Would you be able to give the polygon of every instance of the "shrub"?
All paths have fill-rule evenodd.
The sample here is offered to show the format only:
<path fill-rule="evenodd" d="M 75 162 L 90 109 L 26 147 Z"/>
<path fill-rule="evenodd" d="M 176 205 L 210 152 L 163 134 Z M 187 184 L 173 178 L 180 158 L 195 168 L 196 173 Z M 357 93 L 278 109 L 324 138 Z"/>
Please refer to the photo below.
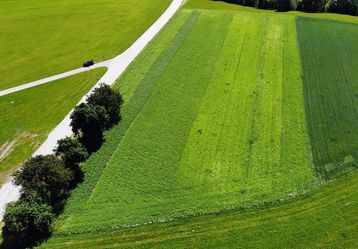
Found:
<path fill-rule="evenodd" d="M 119 92 L 115 91 L 109 86 L 105 84 L 101 84 L 100 87 L 96 88 L 87 99 L 87 103 L 94 106 L 101 106 L 105 109 L 108 116 L 108 120 L 107 127 L 105 128 L 109 128 L 117 124 L 120 120 L 120 108 L 123 102 L 122 96 L 121 96 Z"/>
<path fill-rule="evenodd" d="M 31 247 L 40 243 L 41 241 L 49 236 L 51 231 L 51 223 L 54 217 L 52 209 L 48 204 L 42 203 L 37 203 L 33 201 L 20 200 L 19 201 L 8 204 L 3 218 L 5 225 L 3 228 L 3 247 L 20 248 Z"/>
<path fill-rule="evenodd" d="M 25 162 L 22 168 L 14 174 L 14 181 L 16 185 L 21 185 L 22 189 L 21 190 L 22 194 L 30 193 L 32 191 L 36 192 L 43 202 L 47 203 L 54 207 L 56 210 L 62 207 L 63 199 L 68 195 L 70 183 L 72 179 L 72 175 L 70 171 L 64 167 L 64 165 L 62 161 L 53 155 L 48 155 L 46 156 L 36 156 Z"/>

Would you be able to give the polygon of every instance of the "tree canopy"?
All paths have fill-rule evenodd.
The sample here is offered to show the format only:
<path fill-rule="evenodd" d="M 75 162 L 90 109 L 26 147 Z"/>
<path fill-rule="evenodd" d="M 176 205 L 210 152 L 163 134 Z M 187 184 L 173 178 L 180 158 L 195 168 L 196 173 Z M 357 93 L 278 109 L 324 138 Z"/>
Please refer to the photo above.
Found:
<path fill-rule="evenodd" d="M 57 141 L 57 146 L 54 151 L 56 156 L 60 157 L 60 158 L 64 163 L 65 167 L 70 168 L 68 169 L 73 169 L 77 168 L 80 163 L 84 161 L 88 158 L 88 153 L 83 145 L 75 138 L 67 137 L 63 139 Z"/>
<path fill-rule="evenodd" d="M 50 234 L 51 230 L 51 223 L 54 217 L 52 212 L 52 208 L 47 204 L 43 203 L 37 203 L 33 201 L 29 202 L 29 201 L 20 200 L 13 203 L 8 204 L 3 218 L 5 225 L 3 228 L 3 238 L 5 243 L 5 247 L 16 248 L 21 248 L 30 247 L 35 245 Z"/>
<path fill-rule="evenodd" d="M 118 91 L 114 91 L 111 87 L 105 84 L 101 84 L 98 88 L 94 89 L 94 90 L 87 99 L 87 103 L 94 106 L 100 106 L 104 107 L 106 111 L 108 116 L 108 120 L 107 127 L 108 128 L 116 124 L 120 121 L 120 108 L 123 102 L 123 101 L 122 97 Z"/>
<path fill-rule="evenodd" d="M 102 106 L 95 106 L 85 103 L 76 106 L 71 116 L 71 126 L 74 133 L 79 137 L 80 141 L 89 153 L 96 151 L 100 146 L 103 141 L 103 133 L 105 129 L 108 125 L 109 120 L 105 108 Z"/>
<path fill-rule="evenodd" d="M 70 183 L 72 179 L 71 172 L 66 168 L 64 166 L 63 162 L 54 155 L 48 155 L 44 156 L 37 156 L 32 158 L 25 162 L 22 168 L 14 174 L 14 181 L 16 185 L 21 185 L 22 189 L 21 188 L 22 193 L 26 193 L 30 191 L 35 191 L 42 200 L 47 203 L 55 207 L 68 193 Z"/>

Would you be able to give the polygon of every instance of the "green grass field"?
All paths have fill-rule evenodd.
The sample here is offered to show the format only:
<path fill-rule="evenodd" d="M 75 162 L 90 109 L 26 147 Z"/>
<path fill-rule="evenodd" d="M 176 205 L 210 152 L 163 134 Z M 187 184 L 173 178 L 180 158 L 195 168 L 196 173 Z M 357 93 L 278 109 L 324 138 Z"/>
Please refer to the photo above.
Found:
<path fill-rule="evenodd" d="M 0 5 L 0 90 L 80 67 L 85 60 L 92 58 L 96 61 L 100 61 L 111 58 L 123 51 L 133 43 L 161 14 L 169 6 L 170 0 L 154 0 L 150 1 L 128 0 L 93 0 L 89 1 L 81 0 L 65 0 L 61 1 L 47 0 L 38 1 L 34 0 L 1 0 Z"/>
<path fill-rule="evenodd" d="M 102 150 L 91 158 L 84 168 L 89 174 L 87 181 L 76 190 L 66 212 L 60 220 L 59 231 L 81 231 L 113 226 L 142 223 L 186 215 L 210 212 L 241 206 L 251 206 L 277 200 L 305 190 L 315 183 L 315 175 L 309 152 L 309 143 L 305 120 L 302 83 L 300 79 L 300 65 L 295 34 L 295 22 L 291 17 L 269 18 L 258 15 L 238 15 L 221 11 L 182 11 L 166 30 L 178 29 L 178 33 L 165 31 L 146 51 L 136 63 L 117 84 L 126 99 L 123 115 L 123 123 L 108 134 L 108 142 Z M 200 39 L 205 33 L 207 39 Z M 90 178 L 97 171 L 96 177 Z"/>
<path fill-rule="evenodd" d="M 354 174 L 329 184 L 318 190 L 285 203 L 268 207 L 234 211 L 175 220 L 166 222 L 119 229 L 110 229 L 94 233 L 72 234 L 54 234 L 50 241 L 41 248 L 61 248 L 189 248 L 357 248 L 358 222 L 357 210 L 358 206 L 358 175 Z"/>
<path fill-rule="evenodd" d="M 123 122 L 106 134 L 106 142 L 83 166 L 86 173 L 85 181 L 72 194 L 63 214 L 56 220 L 54 236 L 43 246 L 50 248 L 62 247 L 75 248 L 234 248 L 354 248 L 358 247 L 357 193 L 358 177 L 356 173 L 326 182 L 355 168 L 356 163 L 355 122 L 355 90 L 357 86 L 357 50 L 354 43 L 357 32 L 357 20 L 336 15 L 313 14 L 314 18 L 306 18 L 308 14 L 278 13 L 267 11 L 245 11 L 239 7 L 219 2 L 206 2 L 202 0 L 191 0 L 139 57 L 115 86 L 123 94 L 125 101 L 122 112 Z"/>
<path fill-rule="evenodd" d="M 305 18 L 297 18 L 297 28 L 303 67 L 303 76 L 305 84 L 305 100 L 313 154 L 317 170 L 325 177 L 329 178 L 341 172 L 353 169 L 357 167 L 358 151 L 358 114 L 357 110 L 358 106 L 358 60 L 354 57 L 358 55 L 358 48 L 356 45 L 358 34 L 358 25 L 332 21 L 328 20 L 324 21 L 319 21 L 315 19 Z M 308 30 L 317 30 L 313 33 Z M 319 61 L 315 58 L 324 58 Z"/>
<path fill-rule="evenodd" d="M 0 97 L 0 121 L 0 183 L 3 183 L 11 172 L 32 154 L 41 144 L 46 138 L 48 134 L 68 113 L 77 103 L 85 93 L 87 93 L 105 72 L 106 68 L 100 68 L 63 79 L 36 87 L 14 93 Z"/>

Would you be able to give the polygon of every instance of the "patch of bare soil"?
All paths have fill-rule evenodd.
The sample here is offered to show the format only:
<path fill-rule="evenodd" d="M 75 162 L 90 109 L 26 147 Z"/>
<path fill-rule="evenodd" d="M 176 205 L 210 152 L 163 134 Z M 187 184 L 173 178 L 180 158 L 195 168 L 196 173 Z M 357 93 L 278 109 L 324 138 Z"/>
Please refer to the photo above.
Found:
<path fill-rule="evenodd" d="M 16 143 L 16 139 L 13 139 L 15 140 L 5 142 L 0 148 L 0 162 L 6 158 L 13 150 L 15 147 Z"/>

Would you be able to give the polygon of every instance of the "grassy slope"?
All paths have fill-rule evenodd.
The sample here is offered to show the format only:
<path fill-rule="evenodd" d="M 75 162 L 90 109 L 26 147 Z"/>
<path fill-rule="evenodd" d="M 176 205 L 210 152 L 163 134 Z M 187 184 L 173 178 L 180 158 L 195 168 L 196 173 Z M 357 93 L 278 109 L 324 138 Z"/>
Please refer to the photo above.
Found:
<path fill-rule="evenodd" d="M 58 226 L 60 231 L 80 231 L 119 225 L 139 223 L 176 216 L 219 210 L 240 205 L 250 205 L 279 199 L 294 191 L 299 191 L 312 184 L 314 178 L 308 150 L 308 139 L 305 122 L 302 85 L 300 81 L 299 63 L 294 34 L 295 24 L 291 16 L 278 19 L 255 15 L 236 15 L 220 11 L 186 11 L 181 13 L 171 25 L 181 30 L 171 40 L 156 60 L 150 59 L 148 64 L 141 64 L 152 50 L 163 44 L 159 38 L 117 85 L 127 100 L 123 115 L 123 123 L 108 135 L 108 144 L 112 144 L 112 136 L 118 140 L 111 150 L 103 149 L 108 155 L 95 155 L 85 167 L 90 175 L 94 167 L 107 167 L 94 178 L 89 178 L 76 192 Z M 205 34 L 211 42 L 199 38 Z M 164 32 L 164 44 L 168 35 Z M 127 87 L 126 82 L 134 85 Z"/>
<path fill-rule="evenodd" d="M 66 242 L 69 248 L 75 247 L 80 248 L 94 247 L 98 248 L 137 247 L 180 248 L 187 247 L 211 248 L 236 246 L 262 248 L 294 247 L 315 248 L 319 247 L 342 248 L 357 248 L 356 238 L 358 229 L 357 224 L 357 203 L 358 197 L 356 189 L 358 185 L 358 177 L 356 173 L 349 177 L 329 184 L 323 188 L 281 205 L 276 205 L 262 209 L 250 209 L 246 211 L 229 212 L 216 215 L 203 216 L 175 221 L 149 225 L 145 225 L 123 229 L 108 228 L 101 232 L 80 234 L 75 236 L 67 233 L 67 227 L 71 221 L 67 223 L 61 223 L 62 229 L 58 230 L 47 245 L 50 248 L 63 247 Z M 137 75 L 126 79 L 142 78 L 148 67 L 142 65 L 142 68 L 134 68 Z M 133 93 L 136 84 L 124 88 Z M 138 64 L 145 64 L 144 60 L 138 60 Z M 294 94 L 289 91 L 283 91 L 287 94 Z M 69 206 L 76 206 L 73 202 Z M 318 15 L 324 18 L 325 15 Z M 327 15 L 330 19 L 332 15 Z M 288 102 L 292 98 L 287 98 Z M 87 225 L 91 225 L 90 221 Z"/>
<path fill-rule="evenodd" d="M 59 220 L 59 226 L 63 226 L 69 215 L 82 212 L 83 203 L 87 201 L 96 185 L 112 155 L 115 151 L 118 145 L 128 129 L 139 113 L 150 96 L 160 74 L 153 73 L 151 74 L 146 72 L 156 72 L 152 68 L 160 68 L 165 69 L 170 60 L 175 54 L 183 40 L 185 36 L 183 37 L 176 35 L 177 32 L 185 34 L 190 31 L 195 20 L 195 16 L 191 17 L 191 20 L 187 21 L 188 15 L 183 14 L 176 18 L 176 22 L 171 22 L 166 28 L 174 32 L 161 32 L 154 42 L 157 46 L 150 45 L 146 49 L 136 60 L 135 64 L 131 66 L 129 70 L 134 74 L 125 74 L 121 81 L 129 83 L 120 85 L 125 100 L 122 110 L 122 116 L 121 125 L 115 127 L 106 135 L 106 141 L 98 152 L 89 158 L 83 168 L 86 173 L 86 179 L 83 184 L 76 188 L 66 206 L 66 210 Z M 144 66 L 134 67 L 136 64 Z M 172 47 L 168 44 L 172 41 Z M 182 26 L 186 20 L 187 24 Z M 118 88 L 119 84 L 114 87 Z M 156 42 L 161 40 L 161 43 Z"/>
<path fill-rule="evenodd" d="M 182 150 L 186 141 L 187 134 L 195 117 L 208 81 L 211 74 L 210 65 L 215 63 L 216 57 L 220 52 L 227 30 L 221 28 L 230 21 L 230 16 L 224 17 L 221 21 L 217 22 L 208 15 L 198 17 L 193 12 L 193 17 L 189 17 L 183 32 L 189 31 L 184 39 L 174 39 L 174 44 L 168 48 L 177 50 L 173 59 L 161 65 L 165 68 L 157 67 L 153 70 L 162 70 L 155 81 L 156 85 L 134 121 L 126 132 L 96 186 L 96 190 L 111 187 L 106 182 L 118 183 L 112 186 L 110 192 L 122 191 L 119 195 L 115 194 L 117 201 L 108 202 L 107 196 L 102 196 L 102 191 L 95 191 L 84 207 L 87 212 L 80 211 L 84 214 L 70 218 L 79 220 L 66 224 L 81 229 L 90 227 L 83 227 L 84 222 L 100 207 L 101 209 L 105 206 L 111 209 L 123 208 L 122 212 L 138 212 L 132 220 L 129 215 L 116 218 L 130 218 L 125 222 L 136 222 L 142 220 L 148 220 L 153 213 L 153 202 L 148 202 L 147 208 L 149 212 L 141 212 L 137 205 L 145 205 L 143 199 L 158 191 L 164 195 L 175 179 L 175 166 L 179 163 Z M 93 226 L 102 226 L 110 221 L 105 214 L 110 210 L 103 210 L 102 215 Z M 208 44 L 205 39 L 200 39 L 202 30 L 211 35 L 212 43 Z M 157 196 L 167 204 L 169 198 Z M 115 175 L 111 173 L 114 169 L 122 173 Z M 120 205 L 116 202 L 122 199 L 124 203 Z M 142 165 L 150 165 L 152 171 Z M 134 207 L 127 208 L 132 202 Z M 176 70 L 180 64 L 182 70 Z M 111 224 L 119 222 L 113 219 Z M 147 78 L 143 78 L 142 86 Z M 146 189 L 148 193 L 140 193 Z M 128 180 L 119 180 L 118 177 Z M 136 101 L 132 104 L 133 105 L 137 105 Z M 206 70 L 195 70 L 197 68 Z"/>
<path fill-rule="evenodd" d="M 309 120 L 310 134 L 312 149 L 316 167 L 325 177 L 332 177 L 344 167 L 348 169 L 353 166 L 358 164 L 355 159 L 358 159 L 358 87 L 358 48 L 356 45 L 358 34 L 358 25 L 331 21 L 325 21 L 309 18 L 298 17 L 297 22 L 297 27 L 304 74 L 306 104 L 307 116 Z M 322 58 L 318 61 L 314 58 Z M 310 32 L 310 30 L 315 30 L 315 32 Z"/>
<path fill-rule="evenodd" d="M 0 182 L 4 181 L 4 179 L 13 168 L 30 156 L 34 151 L 44 140 L 49 132 L 58 124 L 80 99 L 97 81 L 102 76 L 106 69 L 101 68 L 73 76 L 43 85 L 0 97 L 0 121 L 0 145 L 15 143 L 11 148 L 10 153 L 0 161 L 0 169 L 1 173 Z"/>
<path fill-rule="evenodd" d="M 62 1 L 46 0 L 39 1 L 35 0 L 17 0 L 13 1 L 5 0 L 0 2 L 0 89 L 5 89 L 16 85 L 35 80 L 82 66 L 84 59 L 93 58 L 96 62 L 111 58 L 124 50 L 134 41 L 156 20 L 169 4 L 171 0 L 153 0 L 149 1 L 131 0 L 120 0 L 116 1 L 108 0 L 66 0 Z"/>
<path fill-rule="evenodd" d="M 357 214 L 358 204 L 358 175 L 354 174 L 327 185 L 304 196 L 282 204 L 264 208 L 235 211 L 176 220 L 168 222 L 146 225 L 122 229 L 116 229 L 87 234 L 55 234 L 43 248 L 158 248 L 358 248 L 357 238 L 358 234 L 358 218 Z"/>

